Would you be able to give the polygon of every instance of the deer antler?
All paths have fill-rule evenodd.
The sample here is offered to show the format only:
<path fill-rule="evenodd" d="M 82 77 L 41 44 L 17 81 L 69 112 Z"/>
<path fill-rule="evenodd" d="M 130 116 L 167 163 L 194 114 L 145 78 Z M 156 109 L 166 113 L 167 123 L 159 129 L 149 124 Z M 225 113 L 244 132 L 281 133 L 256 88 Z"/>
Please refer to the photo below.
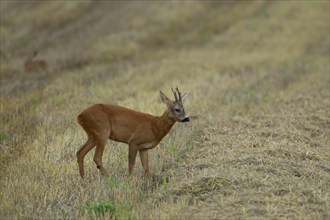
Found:
<path fill-rule="evenodd" d="M 175 98 L 176 103 L 177 102 L 182 102 L 183 97 L 187 94 L 185 92 L 182 96 L 181 93 L 179 90 L 178 85 L 175 90 L 172 88 L 171 88 Z"/>
<path fill-rule="evenodd" d="M 175 102 L 176 102 L 180 101 L 178 99 L 178 95 L 177 97 L 176 91 L 172 90 L 174 89 L 172 87 L 171 89 L 173 93 L 175 98 Z"/>
<path fill-rule="evenodd" d="M 178 88 L 178 87 L 177 85 L 176 90 L 177 92 L 179 97 L 179 101 L 182 101 L 182 97 L 180 92 Z"/>
<path fill-rule="evenodd" d="M 177 92 L 179 97 L 179 101 L 182 102 L 183 97 L 187 94 L 185 92 L 182 96 L 181 93 L 179 90 L 178 86 L 177 85 L 176 90 Z"/>

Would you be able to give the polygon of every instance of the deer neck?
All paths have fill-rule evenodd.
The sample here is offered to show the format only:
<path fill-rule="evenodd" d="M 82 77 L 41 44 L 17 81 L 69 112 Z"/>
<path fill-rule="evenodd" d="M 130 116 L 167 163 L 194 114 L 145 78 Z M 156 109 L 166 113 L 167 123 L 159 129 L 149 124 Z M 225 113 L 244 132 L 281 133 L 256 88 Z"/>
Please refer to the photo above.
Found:
<path fill-rule="evenodd" d="M 163 115 L 158 118 L 157 123 L 157 130 L 156 135 L 159 140 L 160 141 L 171 129 L 175 123 L 176 121 L 169 117 L 169 113 L 167 109 L 163 114 Z"/>

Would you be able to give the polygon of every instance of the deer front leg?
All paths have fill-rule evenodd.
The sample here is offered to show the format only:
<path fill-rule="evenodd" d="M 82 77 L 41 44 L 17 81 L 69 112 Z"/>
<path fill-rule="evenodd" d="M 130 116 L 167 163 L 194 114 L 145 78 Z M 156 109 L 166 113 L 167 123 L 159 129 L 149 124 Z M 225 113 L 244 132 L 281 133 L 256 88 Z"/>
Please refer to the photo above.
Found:
<path fill-rule="evenodd" d="M 135 163 L 137 152 L 138 152 L 137 147 L 134 143 L 129 143 L 129 165 L 128 163 L 129 174 L 132 174 L 132 171 Z"/>
<path fill-rule="evenodd" d="M 143 167 L 144 172 L 143 173 L 144 178 L 150 179 L 148 178 L 150 177 L 149 170 L 148 155 L 148 149 L 141 149 L 143 150 L 139 150 L 140 159 Z"/>

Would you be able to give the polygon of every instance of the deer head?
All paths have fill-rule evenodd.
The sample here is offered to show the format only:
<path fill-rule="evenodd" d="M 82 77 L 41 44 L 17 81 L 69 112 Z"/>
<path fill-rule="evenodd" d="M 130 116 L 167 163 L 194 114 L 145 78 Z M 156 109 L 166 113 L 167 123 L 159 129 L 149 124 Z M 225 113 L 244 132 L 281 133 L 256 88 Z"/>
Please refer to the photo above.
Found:
<path fill-rule="evenodd" d="M 160 96 L 163 103 L 166 104 L 169 112 L 169 117 L 175 121 L 182 122 L 189 122 L 190 120 L 189 116 L 186 115 L 185 112 L 183 104 L 183 99 L 186 94 L 181 95 L 181 93 L 178 88 L 177 86 L 175 90 L 174 91 L 172 87 L 172 91 L 174 95 L 175 101 L 173 101 L 166 96 L 161 90 L 160 92 Z"/>

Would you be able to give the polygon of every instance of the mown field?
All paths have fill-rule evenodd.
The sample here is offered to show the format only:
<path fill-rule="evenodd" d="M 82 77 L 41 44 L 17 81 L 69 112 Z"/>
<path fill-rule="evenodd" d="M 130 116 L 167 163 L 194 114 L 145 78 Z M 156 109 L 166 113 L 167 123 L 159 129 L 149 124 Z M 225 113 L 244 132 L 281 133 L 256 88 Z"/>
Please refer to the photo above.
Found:
<path fill-rule="evenodd" d="M 330 219 L 330 125 L 329 20 L 330 2 L 320 0 L 292 1 L 156 1 L 90 1 L 0 1 L 0 56 L 1 60 L 0 105 L 0 219 L 203 219 Z M 185 110 L 193 118 L 189 124 L 177 124 L 158 146 L 148 153 L 153 182 L 147 187 L 142 177 L 142 167 L 138 158 L 132 176 L 128 175 L 128 149 L 126 145 L 108 141 L 102 160 L 110 175 L 106 178 L 100 174 L 93 161 L 93 151 L 85 157 L 85 179 L 80 178 L 75 153 L 86 140 L 86 134 L 76 122 L 76 116 L 85 108 L 95 103 L 113 103 L 159 116 L 167 108 L 160 102 L 159 89 L 171 96 L 171 88 L 178 85 L 187 95 Z M 48 70 L 34 73 L 24 72 L 23 63 L 35 50 L 39 52 L 37 58 L 47 61 Z"/>

